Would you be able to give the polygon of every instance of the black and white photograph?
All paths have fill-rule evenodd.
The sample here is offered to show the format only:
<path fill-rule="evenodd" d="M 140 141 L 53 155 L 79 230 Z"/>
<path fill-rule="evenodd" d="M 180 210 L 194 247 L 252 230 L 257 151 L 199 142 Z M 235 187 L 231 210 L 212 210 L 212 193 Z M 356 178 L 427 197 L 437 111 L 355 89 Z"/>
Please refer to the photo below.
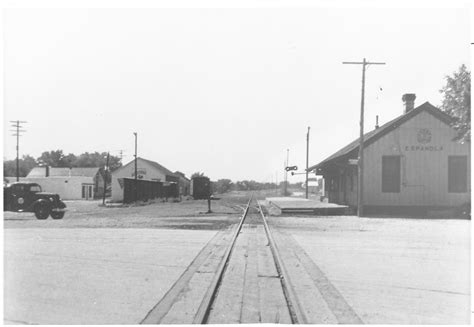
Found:
<path fill-rule="evenodd" d="M 9 0 L 2 5 L 3 203 L 3 325 L 271 324 L 352 325 L 468 325 L 472 322 L 471 285 L 471 50 L 473 46 L 472 1 L 276 0 L 136 0 L 105 1 Z"/>

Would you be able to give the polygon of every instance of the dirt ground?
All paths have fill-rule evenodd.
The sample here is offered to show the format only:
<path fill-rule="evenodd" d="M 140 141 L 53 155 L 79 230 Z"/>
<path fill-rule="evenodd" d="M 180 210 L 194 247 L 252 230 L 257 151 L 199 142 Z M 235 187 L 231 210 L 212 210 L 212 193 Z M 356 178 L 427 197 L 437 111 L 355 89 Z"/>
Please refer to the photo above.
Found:
<path fill-rule="evenodd" d="M 360 218 L 353 216 L 340 216 L 336 217 L 270 217 L 273 226 L 278 226 L 279 230 L 290 235 L 299 244 L 365 323 L 374 324 L 468 324 L 470 320 L 470 220 L 442 219 L 370 218 Z"/>
<path fill-rule="evenodd" d="M 193 230 L 149 228 L 9 228 L 4 231 L 5 240 L 4 253 L 4 288 L 3 315 L 5 324 L 44 324 L 49 325 L 64 324 L 68 325 L 79 324 L 95 325 L 104 324 L 139 324 L 149 311 L 167 292 L 205 246 L 217 232 L 209 230 Z"/>
<path fill-rule="evenodd" d="M 54 220 L 50 218 L 46 220 L 37 220 L 33 213 L 22 213 L 4 212 L 4 228 L 11 228 L 168 228 L 217 230 L 222 229 L 236 222 L 242 211 L 236 203 L 223 200 L 212 201 L 211 206 L 212 213 L 207 213 L 208 209 L 207 200 L 186 200 L 178 203 L 162 202 L 133 206 L 123 206 L 105 207 L 101 206 L 102 201 L 65 201 L 68 211 L 62 220 Z"/>
<path fill-rule="evenodd" d="M 147 253 L 147 259 L 162 270 L 180 258 L 180 252 L 187 253 L 186 262 L 179 261 L 179 270 L 170 266 L 176 279 L 192 258 L 190 248 L 195 254 L 212 234 L 238 222 L 249 196 L 247 192 L 232 192 L 212 202 L 212 213 L 208 214 L 207 200 L 187 200 L 177 203 L 155 203 L 141 206 L 101 207 L 101 201 L 67 201 L 67 215 L 61 220 L 37 220 L 33 213 L 4 213 L 6 274 L 18 277 L 9 294 L 14 303 L 10 307 L 10 313 L 27 304 L 40 318 L 44 309 L 41 303 L 53 288 L 56 297 L 72 305 L 65 309 L 75 311 L 79 320 L 57 320 L 62 322 L 77 323 L 87 310 L 83 312 L 74 307 L 74 301 L 68 297 L 66 290 L 55 284 L 54 280 L 75 283 L 74 276 L 83 271 L 80 283 L 90 283 L 90 291 L 104 301 L 102 310 L 113 310 L 107 306 L 107 300 L 94 292 L 95 284 L 111 283 L 102 262 L 109 262 L 113 267 L 116 280 L 130 280 L 148 291 L 150 275 L 142 276 L 147 279 L 134 281 L 131 270 L 142 266 L 139 261 L 130 259 L 141 253 Z M 470 220 L 443 219 L 359 218 L 352 216 L 322 217 L 301 216 L 297 217 L 269 217 L 269 223 L 280 231 L 289 234 L 304 250 L 365 323 L 428 324 L 466 324 L 470 318 Z M 104 286 L 103 294 L 114 298 L 114 289 L 126 298 L 137 296 L 129 286 L 119 290 L 116 285 L 108 289 Z M 172 278 L 158 282 L 152 287 L 159 287 L 162 295 L 173 282 Z M 37 290 L 38 301 L 30 298 L 28 290 L 21 287 L 30 284 Z M 83 294 L 78 286 L 77 295 L 85 304 L 91 295 L 87 292 Z M 23 314 L 11 314 L 10 321 L 23 321 Z M 271 192 L 257 192 L 255 198 L 275 195 Z M 98 257 L 92 265 L 86 264 L 91 253 Z M 122 318 L 114 320 L 102 315 L 103 322 L 111 321 L 120 323 Z M 159 301 L 151 292 L 146 301 Z M 123 310 L 132 306 L 125 300 Z M 38 269 L 44 269 L 44 275 L 37 275 Z M 64 255 L 71 260 L 71 264 L 64 262 Z M 170 247 L 169 253 L 159 249 Z M 29 323 L 42 322 L 32 318 Z M 56 323 L 52 317 L 47 323 Z M 45 255 L 49 261 L 44 265 Z M 36 246 L 41 240 L 41 248 Z"/>
<path fill-rule="evenodd" d="M 251 194 L 258 198 L 264 198 L 268 192 L 263 191 L 259 192 L 230 192 L 224 195 L 217 195 L 218 199 L 211 201 L 211 209 L 212 213 L 208 213 L 208 200 L 184 200 L 180 202 L 165 202 L 157 201 L 135 205 L 122 205 L 102 206 L 102 200 L 88 201 L 65 201 L 67 208 L 66 216 L 60 220 L 54 220 L 50 218 L 46 220 L 37 220 L 33 213 L 24 213 L 4 212 L 4 228 L 167 228 L 219 230 L 237 222 Z"/>

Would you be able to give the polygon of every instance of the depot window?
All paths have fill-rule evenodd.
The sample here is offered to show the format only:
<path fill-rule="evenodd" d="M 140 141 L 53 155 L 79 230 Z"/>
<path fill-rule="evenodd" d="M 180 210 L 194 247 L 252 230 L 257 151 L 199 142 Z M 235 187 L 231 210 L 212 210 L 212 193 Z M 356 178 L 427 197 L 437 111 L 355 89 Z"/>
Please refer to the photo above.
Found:
<path fill-rule="evenodd" d="M 448 156 L 448 193 L 463 193 L 467 192 L 467 156 Z"/>
<path fill-rule="evenodd" d="M 401 175 L 400 171 L 401 167 L 400 162 L 400 156 L 382 156 L 382 192 L 387 193 L 399 193 L 400 191 L 401 179 Z"/>

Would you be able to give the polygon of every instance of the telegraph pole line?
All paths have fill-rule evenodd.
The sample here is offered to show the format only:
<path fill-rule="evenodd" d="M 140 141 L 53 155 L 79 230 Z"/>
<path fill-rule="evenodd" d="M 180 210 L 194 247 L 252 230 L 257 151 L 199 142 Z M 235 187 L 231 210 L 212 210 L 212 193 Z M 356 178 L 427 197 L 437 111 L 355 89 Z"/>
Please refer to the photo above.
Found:
<path fill-rule="evenodd" d="M 307 137 L 306 141 L 307 145 L 306 150 L 306 199 L 308 199 L 308 189 L 309 191 L 308 182 L 308 177 L 309 171 L 308 173 L 309 163 L 309 142 L 310 128 L 308 125 Z"/>
<path fill-rule="evenodd" d="M 365 77 L 366 67 L 369 65 L 384 65 L 387 63 L 381 62 L 369 62 L 364 58 L 362 62 L 343 62 L 343 64 L 349 64 L 362 65 L 362 78 L 361 101 L 360 124 L 359 154 L 358 163 L 358 216 L 361 217 L 363 216 L 363 171 L 363 153 L 364 131 L 364 112 L 365 90 Z"/>
<path fill-rule="evenodd" d="M 26 132 L 26 130 L 20 129 L 24 127 L 21 124 L 27 123 L 27 121 L 22 121 L 18 120 L 9 122 L 14 123 L 11 126 L 17 129 L 13 130 L 9 130 L 15 133 L 11 136 L 16 136 L 17 140 L 16 149 L 16 181 L 19 182 L 19 138 L 21 135 L 20 133 Z"/>

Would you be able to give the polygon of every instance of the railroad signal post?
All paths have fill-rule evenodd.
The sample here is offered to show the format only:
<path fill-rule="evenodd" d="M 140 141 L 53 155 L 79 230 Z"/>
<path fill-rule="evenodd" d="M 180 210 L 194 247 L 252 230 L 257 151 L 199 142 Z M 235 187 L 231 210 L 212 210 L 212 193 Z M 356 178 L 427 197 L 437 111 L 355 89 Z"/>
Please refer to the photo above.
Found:
<path fill-rule="evenodd" d="M 307 145 L 306 152 L 306 199 L 308 199 L 308 178 L 309 170 L 308 172 L 309 164 L 309 139 L 310 127 L 308 126 L 306 145 Z"/>
<path fill-rule="evenodd" d="M 284 190 L 284 196 L 288 195 L 287 194 L 288 175 L 288 171 L 287 169 L 289 162 L 289 149 L 287 149 L 287 155 L 285 167 L 285 173 Z"/>
<path fill-rule="evenodd" d="M 296 166 L 287 166 L 285 169 L 286 172 L 291 171 L 297 170 L 299 168 Z M 293 171 L 292 174 L 293 176 Z"/>
<path fill-rule="evenodd" d="M 360 123 L 360 130 L 359 149 L 358 172 L 358 215 L 359 217 L 363 216 L 363 153 L 364 131 L 364 116 L 365 78 L 366 67 L 369 65 L 386 65 L 382 62 L 369 62 L 364 58 L 362 62 L 343 62 L 343 64 L 349 64 L 362 65 L 362 79 L 361 100 Z"/>

